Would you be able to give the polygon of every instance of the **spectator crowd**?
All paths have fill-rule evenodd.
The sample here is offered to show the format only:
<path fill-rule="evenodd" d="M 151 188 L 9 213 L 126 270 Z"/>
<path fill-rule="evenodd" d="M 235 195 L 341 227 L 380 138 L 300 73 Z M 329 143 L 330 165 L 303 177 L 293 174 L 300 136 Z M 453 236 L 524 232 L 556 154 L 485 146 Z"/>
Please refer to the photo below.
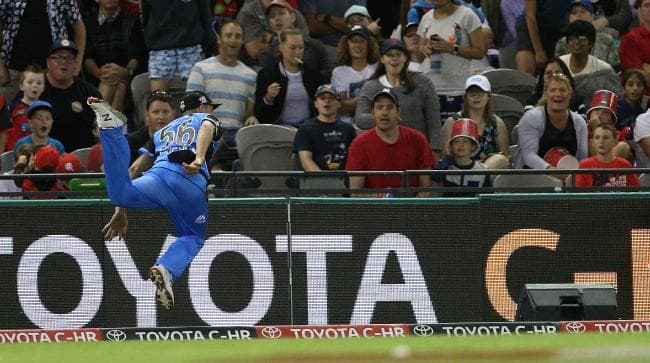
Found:
<path fill-rule="evenodd" d="M 224 135 L 212 170 L 229 170 L 237 150 L 237 132 L 244 127 L 271 124 L 296 130 L 293 150 L 296 163 L 305 171 L 347 170 L 355 171 L 550 169 L 572 166 L 582 168 L 650 168 L 650 115 L 648 111 L 650 72 L 650 0 L 137 0 L 0 0 L 0 153 L 13 152 L 14 167 L 9 173 L 26 175 L 24 179 L 0 180 L 0 191 L 60 191 L 69 189 L 65 179 L 30 178 L 28 174 L 103 171 L 96 118 L 86 101 L 88 97 L 102 98 L 129 118 L 122 132 L 128 135 L 131 163 L 137 163 L 153 133 L 186 112 L 210 112 L 224 124 Z M 521 104 L 524 113 L 513 123 L 506 122 L 493 103 L 500 96 L 487 75 L 497 69 L 509 69 L 537 80 Z M 412 187 L 448 186 L 456 189 L 444 195 L 463 196 L 458 187 L 491 187 L 495 178 L 485 175 L 456 173 L 441 177 L 428 175 L 412 176 L 405 182 Z M 371 189 L 403 187 L 399 176 L 352 176 L 346 181 L 351 189 L 365 189 L 354 196 L 387 197 L 391 193 L 375 193 Z M 588 174 L 576 176 L 578 186 L 638 186 L 636 174 L 615 176 Z M 135 95 L 144 87 L 147 93 L 141 104 Z M 77 157 L 77 151 L 88 149 L 88 156 Z M 430 196 L 421 190 L 416 196 Z"/>

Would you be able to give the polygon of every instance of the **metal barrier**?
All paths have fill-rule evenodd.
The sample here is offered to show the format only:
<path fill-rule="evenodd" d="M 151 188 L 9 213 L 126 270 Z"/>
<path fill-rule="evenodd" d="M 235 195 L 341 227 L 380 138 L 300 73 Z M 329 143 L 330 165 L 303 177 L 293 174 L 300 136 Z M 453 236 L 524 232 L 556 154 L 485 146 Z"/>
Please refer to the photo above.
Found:
<path fill-rule="evenodd" d="M 494 193 L 558 193 L 565 192 L 650 191 L 650 185 L 642 185 L 638 187 L 575 187 L 572 182 L 576 174 L 650 174 L 650 169 L 633 168 L 631 169 L 558 169 L 548 170 L 526 169 L 479 170 L 418 170 L 396 171 L 362 171 L 358 172 L 336 171 L 309 172 L 301 171 L 279 171 L 275 172 L 263 171 L 230 171 L 212 172 L 208 193 L 210 198 L 273 197 L 345 197 L 358 193 L 378 193 L 395 197 L 411 197 L 420 192 L 427 192 L 432 197 L 440 197 L 446 194 L 461 192 L 471 197 L 479 194 Z M 410 187 L 407 182 L 409 177 L 414 175 L 444 176 L 449 175 L 489 175 L 493 177 L 499 176 L 528 175 L 543 175 L 556 177 L 560 180 L 566 179 L 570 175 L 568 184 L 561 182 L 557 185 L 527 185 L 483 187 L 466 187 L 452 188 L 434 184 L 431 188 Z M 358 189 L 349 189 L 346 181 L 349 176 L 400 176 L 401 184 L 400 188 Z M 79 191 L 39 192 L 0 192 L 0 198 L 20 198 L 41 197 L 60 198 L 107 197 L 104 190 Z M 32 179 L 53 178 L 66 178 L 95 179 L 104 177 L 104 173 L 82 173 L 78 174 L 22 174 L 18 175 L 4 174 L 0 175 L 0 181 L 22 179 L 28 175 Z M 284 178 L 285 188 L 265 188 L 262 181 L 265 178 Z"/>

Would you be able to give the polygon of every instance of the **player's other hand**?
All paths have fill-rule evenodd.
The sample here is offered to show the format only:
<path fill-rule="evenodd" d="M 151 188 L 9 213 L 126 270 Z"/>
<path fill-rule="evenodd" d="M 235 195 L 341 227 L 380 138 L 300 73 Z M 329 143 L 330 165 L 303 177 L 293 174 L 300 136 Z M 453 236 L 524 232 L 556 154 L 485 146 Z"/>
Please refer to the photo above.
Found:
<path fill-rule="evenodd" d="M 103 227 L 102 231 L 105 236 L 105 240 L 111 240 L 117 236 L 121 237 L 125 235 L 127 231 L 128 227 L 128 222 L 125 211 L 121 209 L 117 209 L 113 215 L 110 221 Z"/>
<path fill-rule="evenodd" d="M 189 163 L 189 164 L 184 162 L 182 165 L 183 165 L 183 169 L 188 173 L 192 175 L 196 174 L 200 171 L 204 161 L 202 158 L 197 157 L 193 162 Z"/>

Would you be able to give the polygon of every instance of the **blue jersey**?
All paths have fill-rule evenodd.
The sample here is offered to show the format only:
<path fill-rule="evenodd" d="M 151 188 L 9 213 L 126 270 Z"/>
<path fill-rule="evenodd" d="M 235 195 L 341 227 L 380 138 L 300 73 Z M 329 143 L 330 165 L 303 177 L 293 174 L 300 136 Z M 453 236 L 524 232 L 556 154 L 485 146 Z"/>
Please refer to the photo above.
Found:
<path fill-rule="evenodd" d="M 219 139 L 221 135 L 221 124 L 219 120 L 212 115 L 204 113 L 194 113 L 194 114 L 183 116 L 176 119 L 154 133 L 151 139 L 140 151 L 150 156 L 155 158 L 154 166 L 167 162 L 171 162 L 182 164 L 182 162 L 191 163 L 194 159 L 196 151 L 199 129 L 203 122 L 210 122 L 214 124 L 217 129 L 205 156 L 206 161 L 202 168 L 202 172 L 209 180 L 209 173 L 207 165 L 216 152 Z"/>

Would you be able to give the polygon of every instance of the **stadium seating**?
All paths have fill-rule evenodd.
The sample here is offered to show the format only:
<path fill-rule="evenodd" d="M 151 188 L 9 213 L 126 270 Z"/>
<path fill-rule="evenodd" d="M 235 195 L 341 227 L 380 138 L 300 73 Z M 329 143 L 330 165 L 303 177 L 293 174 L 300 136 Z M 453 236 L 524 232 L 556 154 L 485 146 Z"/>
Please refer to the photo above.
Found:
<path fill-rule="evenodd" d="M 14 164 L 14 152 L 12 151 L 6 151 L 0 155 L 0 173 L 4 173 L 13 170 Z"/>
<path fill-rule="evenodd" d="M 512 135 L 514 129 L 524 113 L 524 107 L 518 100 L 512 97 L 500 94 L 492 94 L 492 99 L 493 113 L 502 118 L 508 130 L 509 135 Z M 513 145 L 517 143 L 511 139 L 509 144 Z"/>
<path fill-rule="evenodd" d="M 135 123 L 135 127 L 139 128 L 144 125 L 144 117 L 147 98 L 151 92 L 149 74 L 150 73 L 146 72 L 133 77 L 130 86 L 135 108 L 133 116 Z M 184 93 L 186 88 L 186 81 L 177 76 L 172 81 L 171 86 L 168 92 L 178 101 L 182 93 Z"/>
<path fill-rule="evenodd" d="M 241 171 L 294 171 L 294 164 L 292 160 L 293 150 L 293 142 L 296 133 L 295 129 L 277 125 L 265 124 L 245 126 L 238 131 L 235 138 L 240 159 L 238 164 Z M 290 188 L 291 184 L 287 177 L 258 177 L 256 183 L 258 189 L 276 189 L 280 190 Z"/>
<path fill-rule="evenodd" d="M 84 166 L 86 166 L 88 157 L 88 154 L 90 150 L 90 147 L 86 147 L 88 148 L 81 148 L 73 151 L 72 154 L 73 154 L 77 155 Z"/>
<path fill-rule="evenodd" d="M 504 174 L 496 176 L 492 185 L 496 188 L 522 188 L 531 187 L 552 188 L 563 187 L 564 184 L 561 180 L 549 175 L 535 174 Z"/>
<path fill-rule="evenodd" d="M 512 69 L 492 69 L 481 73 L 490 80 L 491 88 L 491 92 L 512 97 L 519 101 L 523 105 L 531 94 L 537 82 L 536 78 L 530 74 Z"/>

